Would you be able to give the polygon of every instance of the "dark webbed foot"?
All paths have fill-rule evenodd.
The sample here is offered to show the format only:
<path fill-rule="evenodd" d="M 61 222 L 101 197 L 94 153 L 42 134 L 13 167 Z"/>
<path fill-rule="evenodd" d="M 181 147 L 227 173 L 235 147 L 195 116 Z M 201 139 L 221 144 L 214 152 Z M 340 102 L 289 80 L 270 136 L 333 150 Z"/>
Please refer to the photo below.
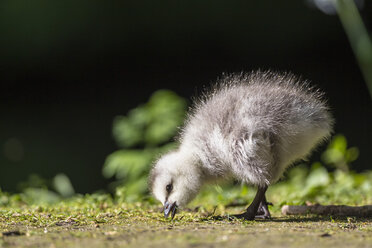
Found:
<path fill-rule="evenodd" d="M 246 212 L 244 213 L 230 216 L 230 219 L 235 219 L 233 218 L 239 219 L 250 220 L 254 220 L 256 216 L 254 215 L 256 214 Z"/>
<path fill-rule="evenodd" d="M 266 197 L 264 197 L 264 198 L 261 202 L 257 211 L 255 218 L 260 219 L 270 219 L 271 217 L 271 215 L 268 209 L 268 205 L 274 205 L 271 203 L 266 201 Z"/>
<path fill-rule="evenodd" d="M 249 220 L 253 220 L 256 218 L 262 218 L 266 219 L 271 217 L 267 206 L 268 204 L 266 200 L 265 193 L 268 187 L 264 187 L 260 188 L 260 186 L 257 191 L 257 194 L 245 213 L 240 214 L 231 216 L 233 218 Z"/>
<path fill-rule="evenodd" d="M 271 219 L 271 217 L 270 213 L 266 214 L 260 215 L 255 215 L 255 219 Z"/>
<path fill-rule="evenodd" d="M 270 203 L 263 204 L 261 203 L 256 214 L 254 214 L 246 212 L 241 214 L 231 216 L 233 217 L 233 218 L 249 220 L 260 219 L 271 219 L 271 215 L 268 209 L 268 205 L 273 205 Z"/>

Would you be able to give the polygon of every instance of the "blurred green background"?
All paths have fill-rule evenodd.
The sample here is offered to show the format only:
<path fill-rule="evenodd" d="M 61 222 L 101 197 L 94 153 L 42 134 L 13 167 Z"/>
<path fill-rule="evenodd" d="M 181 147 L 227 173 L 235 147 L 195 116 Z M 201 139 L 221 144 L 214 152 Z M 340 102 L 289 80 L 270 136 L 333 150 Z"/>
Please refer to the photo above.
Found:
<path fill-rule="evenodd" d="M 344 30 L 337 15 L 323 13 L 314 2 L 293 0 L 285 1 L 266 0 L 254 1 L 103 1 L 90 0 L 41 1 L 2 0 L 0 7 L 0 189 L 13 192 L 39 185 L 70 185 L 62 182 L 70 179 L 74 189 L 53 187 L 57 193 L 67 196 L 75 192 L 86 193 L 121 185 L 127 173 L 117 174 L 118 164 L 110 163 L 120 158 L 139 163 L 137 174 L 145 175 L 148 162 L 157 154 L 173 146 L 167 142 L 174 133 L 174 128 L 160 130 L 164 123 L 157 124 L 156 116 L 161 116 L 164 104 L 152 97 L 159 109 L 153 108 L 149 115 L 150 102 L 146 103 L 154 91 L 161 89 L 169 89 L 178 94 L 181 98 L 168 91 L 160 91 L 161 97 L 177 103 L 175 109 L 164 109 L 174 122 L 166 125 L 182 124 L 182 117 L 190 98 L 224 72 L 248 71 L 259 68 L 291 71 L 312 81 L 326 92 L 336 120 L 336 133 L 344 133 L 350 146 L 359 148 L 359 159 L 353 162 L 353 170 L 360 171 L 371 169 L 372 105 L 365 82 Z M 368 31 L 372 29 L 372 1 L 357 1 L 362 3 L 360 13 Z M 122 136 L 123 125 L 131 130 L 131 137 Z M 321 160 L 321 153 L 314 155 L 311 162 Z M 141 103 L 143 107 L 128 113 Z M 134 191 L 145 190 L 133 187 Z M 111 154 L 117 150 L 116 157 Z"/>

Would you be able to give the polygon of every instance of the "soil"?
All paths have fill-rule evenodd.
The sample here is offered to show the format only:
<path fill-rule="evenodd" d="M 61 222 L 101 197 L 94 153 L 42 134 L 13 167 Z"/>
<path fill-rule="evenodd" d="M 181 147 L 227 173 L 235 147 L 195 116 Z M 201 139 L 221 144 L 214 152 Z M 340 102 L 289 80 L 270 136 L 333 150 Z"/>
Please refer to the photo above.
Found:
<path fill-rule="evenodd" d="M 211 214 L 206 215 L 199 212 L 182 212 L 173 220 L 165 220 L 161 213 L 156 209 L 139 206 L 112 206 L 105 209 L 79 208 L 75 209 L 65 208 L 35 208 L 31 210 L 17 209 L 19 210 L 0 209 L 0 247 L 106 247 L 159 247 L 163 248 L 172 247 L 283 247 L 372 247 L 372 219 L 340 218 L 309 216 L 295 217 L 281 216 L 280 212 L 276 212 L 271 220 L 261 220 L 249 221 L 235 220 L 231 221 L 226 217 L 217 218 Z"/>

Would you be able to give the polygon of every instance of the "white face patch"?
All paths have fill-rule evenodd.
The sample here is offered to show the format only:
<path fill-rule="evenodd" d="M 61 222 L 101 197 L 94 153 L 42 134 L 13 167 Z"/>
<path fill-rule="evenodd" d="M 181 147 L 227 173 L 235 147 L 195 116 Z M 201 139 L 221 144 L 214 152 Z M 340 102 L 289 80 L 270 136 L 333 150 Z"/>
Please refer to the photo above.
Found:
<path fill-rule="evenodd" d="M 162 173 L 160 172 L 155 179 L 153 187 L 153 193 L 157 200 L 158 199 L 164 205 L 165 202 L 168 194 L 166 188 L 168 184 L 172 181 L 171 175 L 168 173 L 164 172 Z"/>
<path fill-rule="evenodd" d="M 152 174 L 156 176 L 153 179 L 152 192 L 155 197 L 164 205 L 167 200 L 170 204 L 176 202 L 179 207 L 185 205 L 194 198 L 200 187 L 200 176 L 195 170 L 195 166 L 191 165 L 189 160 L 186 159 L 177 152 L 172 152 L 162 157 L 157 163 L 153 169 Z M 171 185 L 171 189 L 167 189 L 167 185 Z"/>

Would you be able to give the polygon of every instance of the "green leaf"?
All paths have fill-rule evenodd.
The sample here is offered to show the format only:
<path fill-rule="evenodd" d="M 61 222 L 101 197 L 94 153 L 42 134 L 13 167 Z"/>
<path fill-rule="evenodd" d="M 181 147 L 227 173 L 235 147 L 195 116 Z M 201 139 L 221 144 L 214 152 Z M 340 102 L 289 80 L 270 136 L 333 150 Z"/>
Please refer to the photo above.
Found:
<path fill-rule="evenodd" d="M 337 134 L 339 135 L 334 136 L 329 146 L 330 148 L 338 150 L 340 153 L 344 154 L 346 150 L 347 146 L 347 142 L 345 136 L 341 134 Z"/>
<path fill-rule="evenodd" d="M 61 196 L 65 197 L 69 197 L 75 194 L 75 192 L 70 180 L 65 174 L 61 173 L 56 175 L 53 180 L 53 185 L 55 189 Z"/>
<path fill-rule="evenodd" d="M 107 179 L 115 175 L 117 179 L 122 179 L 126 178 L 128 180 L 132 178 L 136 178 L 138 176 L 142 173 L 148 171 L 149 167 L 154 155 L 152 151 L 145 152 L 141 150 L 120 150 L 115 152 L 108 156 L 105 162 L 103 170 L 103 174 Z"/>
<path fill-rule="evenodd" d="M 128 117 L 121 116 L 117 116 L 114 120 L 113 127 L 113 135 L 115 139 L 119 146 L 125 148 L 134 146 L 142 142 L 143 138 L 143 127 L 140 125 L 136 124 L 135 120 L 132 119 Z"/>
<path fill-rule="evenodd" d="M 320 186 L 325 186 L 329 184 L 330 182 L 330 178 L 328 174 L 328 171 L 319 163 L 314 163 L 310 172 L 306 180 L 306 186 L 308 189 Z"/>
<path fill-rule="evenodd" d="M 345 154 L 345 159 L 347 163 L 349 163 L 355 161 L 359 156 L 359 149 L 355 147 L 352 147 L 348 149 Z"/>
<path fill-rule="evenodd" d="M 170 91 L 166 90 L 161 90 L 154 93 L 150 99 L 149 103 L 147 105 L 150 117 L 150 121 L 148 126 L 145 132 L 145 142 L 150 145 L 158 145 L 168 141 L 176 135 L 179 126 L 182 125 L 185 116 L 186 104 L 185 100 L 180 97 L 174 93 Z"/>

